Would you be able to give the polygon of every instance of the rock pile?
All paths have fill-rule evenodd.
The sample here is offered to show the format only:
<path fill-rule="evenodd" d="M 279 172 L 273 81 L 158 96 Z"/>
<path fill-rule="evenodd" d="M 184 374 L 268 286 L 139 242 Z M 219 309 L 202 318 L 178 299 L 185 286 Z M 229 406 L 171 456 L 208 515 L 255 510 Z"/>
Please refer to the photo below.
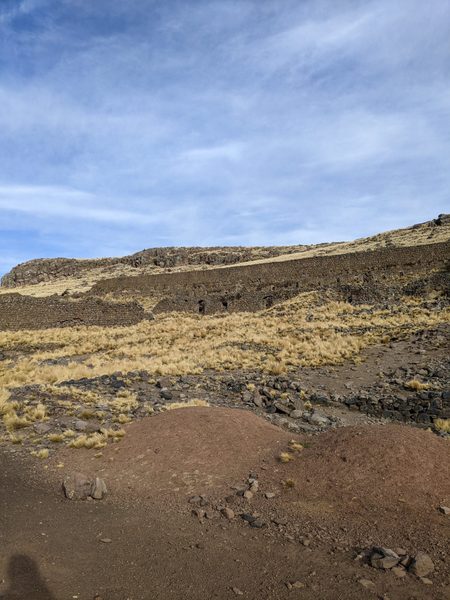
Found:
<path fill-rule="evenodd" d="M 367 551 L 366 555 L 367 561 L 373 568 L 385 570 L 391 570 L 398 577 L 403 578 L 409 573 L 418 577 L 423 580 L 434 571 L 434 564 L 431 558 L 427 553 L 420 551 L 413 555 L 409 555 L 404 549 L 398 548 L 394 550 L 383 547 L 373 547 Z M 431 583 L 428 579 L 423 583 Z"/>

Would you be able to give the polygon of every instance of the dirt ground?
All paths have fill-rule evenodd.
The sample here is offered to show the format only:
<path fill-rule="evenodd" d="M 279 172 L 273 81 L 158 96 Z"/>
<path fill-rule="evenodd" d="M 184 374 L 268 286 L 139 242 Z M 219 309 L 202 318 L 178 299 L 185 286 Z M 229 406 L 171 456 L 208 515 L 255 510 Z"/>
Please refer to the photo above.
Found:
<path fill-rule="evenodd" d="M 103 449 L 100 456 L 97 451 L 62 449 L 48 461 L 37 461 L 3 448 L 0 458 L 0 599 L 5 600 L 127 600 L 196 600 L 213 598 L 358 600 L 362 598 L 444 600 L 450 598 L 450 518 L 438 511 L 439 505 L 450 505 L 450 446 L 448 440 L 406 425 L 361 425 L 333 430 L 308 438 L 294 437 L 306 446 L 301 452 L 290 451 L 295 459 L 283 465 L 279 460 L 280 452 L 288 450 L 292 435 L 248 411 L 226 408 L 187 408 L 171 411 L 130 424 L 124 439 Z M 409 574 L 400 579 L 390 571 L 376 570 L 357 558 L 362 549 L 375 545 L 404 548 L 410 554 L 423 550 L 431 555 L 436 569 L 430 576 L 431 585 Z M 104 478 L 110 492 L 104 500 L 69 501 L 60 490 L 63 475 L 77 471 Z M 259 488 L 249 500 L 240 495 L 249 475 L 259 482 Z M 252 527 L 241 515 L 258 516 L 262 528 Z M 236 515 L 229 521 L 220 511 L 227 506 Z"/>

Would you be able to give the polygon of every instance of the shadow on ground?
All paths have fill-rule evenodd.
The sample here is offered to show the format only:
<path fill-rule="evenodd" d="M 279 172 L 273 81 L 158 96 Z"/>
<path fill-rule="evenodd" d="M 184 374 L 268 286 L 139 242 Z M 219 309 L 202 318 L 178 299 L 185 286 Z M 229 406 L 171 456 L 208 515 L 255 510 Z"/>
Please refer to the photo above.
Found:
<path fill-rule="evenodd" d="M 0 600 L 56 600 L 56 598 L 50 591 L 42 580 L 37 563 L 27 555 L 17 554 L 9 558 L 8 569 L 8 580 L 9 586 L 5 593 L 0 596 Z"/>

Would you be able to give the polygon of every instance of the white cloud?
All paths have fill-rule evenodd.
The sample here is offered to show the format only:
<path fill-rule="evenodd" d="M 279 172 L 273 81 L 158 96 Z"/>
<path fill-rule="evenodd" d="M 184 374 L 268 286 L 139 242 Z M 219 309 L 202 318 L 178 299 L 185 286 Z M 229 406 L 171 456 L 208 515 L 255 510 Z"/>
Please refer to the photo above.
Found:
<path fill-rule="evenodd" d="M 0 235 L 0 252 L 19 256 L 27 244 L 31 253 L 114 254 L 152 245 L 247 243 L 296 243 L 348 238 L 368 234 L 375 227 L 395 227 L 431 217 L 448 208 L 450 137 L 447 125 L 450 118 L 449 54 L 450 18 L 448 2 L 439 0 L 424 4 L 418 0 L 321 1 L 231 0 L 191 3 L 132 0 L 126 3 L 75 0 L 8 3 L 9 9 L 0 13 L 0 51 L 5 62 L 0 81 L 0 228 L 9 235 Z M 26 15 L 26 27 L 20 27 L 20 15 Z"/>

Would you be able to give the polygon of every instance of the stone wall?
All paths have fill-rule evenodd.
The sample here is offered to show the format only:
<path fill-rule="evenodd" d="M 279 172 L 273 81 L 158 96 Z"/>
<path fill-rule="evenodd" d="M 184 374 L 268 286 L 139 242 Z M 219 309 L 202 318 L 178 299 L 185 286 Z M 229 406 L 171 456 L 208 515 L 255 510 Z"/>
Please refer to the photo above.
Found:
<path fill-rule="evenodd" d="M 101 270 L 112 277 L 123 268 L 132 268 L 139 272 L 156 268 L 171 268 L 190 265 L 194 266 L 211 265 L 229 265 L 261 258 L 269 258 L 302 250 L 306 246 L 278 247 L 223 247 L 203 248 L 199 247 L 185 248 L 175 247 L 147 249 L 125 257 L 96 259 L 71 259 L 65 258 L 43 259 L 36 259 L 20 264 L 15 267 L 1 279 L 2 287 L 13 288 L 24 285 L 31 285 L 60 279 L 68 277 L 88 277 L 91 271 Z"/>
<path fill-rule="evenodd" d="M 79 325 L 102 326 L 124 326 L 136 324 L 146 318 L 151 318 L 140 305 L 134 302 L 128 303 L 109 303 L 97 298 L 85 298 L 75 301 L 66 300 L 55 296 L 44 298 L 36 298 L 13 293 L 0 295 L 0 331 L 13 330 L 31 330 L 61 327 L 71 327 Z"/>
<path fill-rule="evenodd" d="M 340 293 L 343 299 L 353 302 L 369 302 L 384 298 L 394 292 L 398 281 L 414 275 L 428 276 L 431 270 L 445 270 L 450 252 L 450 242 L 407 248 L 388 248 L 364 252 L 257 264 L 208 270 L 156 275 L 144 275 L 132 277 L 122 277 L 101 281 L 94 286 L 90 293 L 96 295 L 125 292 L 133 294 L 154 296 L 161 299 L 154 312 L 175 311 L 185 311 L 207 314 L 224 312 L 261 310 L 303 292 L 314 290 L 333 289 Z"/>

